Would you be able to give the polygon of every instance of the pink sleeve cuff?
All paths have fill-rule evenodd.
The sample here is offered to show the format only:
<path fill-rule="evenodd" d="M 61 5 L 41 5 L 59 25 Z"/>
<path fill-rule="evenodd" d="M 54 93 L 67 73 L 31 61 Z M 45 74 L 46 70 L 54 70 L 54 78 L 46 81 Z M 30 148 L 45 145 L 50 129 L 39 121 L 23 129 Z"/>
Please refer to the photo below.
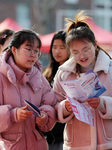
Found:
<path fill-rule="evenodd" d="M 17 106 L 14 110 L 13 108 L 10 113 L 11 117 L 11 121 L 14 122 L 18 122 L 17 119 L 17 114 L 16 116 L 17 112 L 16 114 L 17 110 Z"/>

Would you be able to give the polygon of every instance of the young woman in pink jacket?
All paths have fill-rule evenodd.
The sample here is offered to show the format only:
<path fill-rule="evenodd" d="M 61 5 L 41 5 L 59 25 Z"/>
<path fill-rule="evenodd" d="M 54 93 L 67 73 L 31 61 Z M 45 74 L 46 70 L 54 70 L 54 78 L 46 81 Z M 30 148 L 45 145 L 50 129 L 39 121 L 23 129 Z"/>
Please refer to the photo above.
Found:
<path fill-rule="evenodd" d="M 55 77 L 53 86 L 58 102 L 56 108 L 58 116 L 58 120 L 63 123 L 67 122 L 66 123 L 66 126 L 64 132 L 64 142 L 63 149 L 66 150 L 112 150 L 112 61 L 109 56 L 103 49 L 99 47 L 95 38 L 94 34 L 90 28 L 86 21 L 87 17 L 82 10 L 76 17 L 75 21 L 68 19 L 67 33 L 66 42 L 71 52 L 71 58 L 67 61 L 61 66 L 60 66 L 58 71 Z M 101 96 L 92 98 L 84 99 L 93 110 L 95 118 L 94 122 L 95 126 L 90 126 L 90 125 L 78 120 L 73 113 L 71 106 L 69 101 L 62 96 L 61 96 L 60 92 L 65 93 L 60 83 L 61 81 L 72 80 L 77 80 L 86 72 L 91 69 L 93 69 L 106 89 L 106 90 Z"/>
<path fill-rule="evenodd" d="M 56 99 L 54 93 L 51 88 L 47 80 L 43 76 L 41 72 L 41 65 L 38 60 L 40 53 L 41 42 L 37 34 L 30 30 L 25 29 L 19 31 L 14 34 L 12 39 L 7 50 L 0 55 L 0 140 L 4 142 L 4 146 L 6 150 L 48 150 L 48 146 L 46 140 L 41 132 L 46 132 L 50 130 L 54 126 L 55 120 L 55 111 L 54 107 L 56 103 Z M 32 103 L 40 109 L 41 115 L 40 117 L 36 117 L 32 112 L 27 109 L 29 105 L 26 105 L 24 99 Z"/>

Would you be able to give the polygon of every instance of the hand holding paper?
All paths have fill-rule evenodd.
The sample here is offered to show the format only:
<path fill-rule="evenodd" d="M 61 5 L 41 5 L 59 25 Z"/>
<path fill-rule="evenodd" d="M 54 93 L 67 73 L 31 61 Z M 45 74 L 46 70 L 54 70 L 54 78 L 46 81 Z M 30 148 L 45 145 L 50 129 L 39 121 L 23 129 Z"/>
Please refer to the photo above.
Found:
<path fill-rule="evenodd" d="M 36 117 L 36 122 L 38 126 L 44 126 L 46 123 L 48 119 L 48 117 L 46 113 L 42 111 L 41 114 L 41 116 L 40 117 Z"/>
<path fill-rule="evenodd" d="M 72 112 L 73 111 L 69 101 L 67 99 L 65 102 L 65 107 L 68 112 Z"/>
<path fill-rule="evenodd" d="M 98 109 L 97 108 L 100 103 L 100 98 L 98 97 L 93 97 L 95 98 L 90 98 L 85 101 L 89 103 L 88 104 L 94 109 Z"/>
<path fill-rule="evenodd" d="M 25 120 L 32 115 L 32 111 L 28 111 L 27 108 L 29 106 L 25 105 L 27 106 L 19 108 L 17 110 L 17 121 L 20 122 L 24 121 Z"/>

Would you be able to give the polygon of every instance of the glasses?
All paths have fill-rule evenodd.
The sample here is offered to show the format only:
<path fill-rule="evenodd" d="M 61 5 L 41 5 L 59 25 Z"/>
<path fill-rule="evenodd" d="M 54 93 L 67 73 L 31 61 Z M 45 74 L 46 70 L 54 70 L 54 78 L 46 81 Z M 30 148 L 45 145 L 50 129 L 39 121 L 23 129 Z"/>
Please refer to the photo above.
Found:
<path fill-rule="evenodd" d="M 36 57 L 40 57 L 41 56 L 41 52 L 38 48 L 38 50 L 34 50 L 29 48 L 20 48 L 25 51 L 28 57 L 32 55 L 32 54 Z"/>
<path fill-rule="evenodd" d="M 73 55 L 75 59 L 79 59 L 79 58 L 81 54 L 85 56 L 89 54 L 90 54 L 91 50 L 91 48 L 87 48 L 89 49 L 84 50 L 80 53 L 76 51 L 77 52 L 72 52 Z"/>

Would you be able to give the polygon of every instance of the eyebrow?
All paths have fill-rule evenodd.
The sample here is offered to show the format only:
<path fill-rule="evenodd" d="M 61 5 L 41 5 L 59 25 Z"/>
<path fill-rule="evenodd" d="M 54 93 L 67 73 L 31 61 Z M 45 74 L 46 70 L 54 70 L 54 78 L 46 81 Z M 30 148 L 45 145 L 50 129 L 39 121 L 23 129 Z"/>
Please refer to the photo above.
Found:
<path fill-rule="evenodd" d="M 83 50 L 85 49 L 90 47 L 87 46 L 86 46 L 81 49 Z M 75 49 L 74 49 L 73 51 L 79 51 Z"/>
<path fill-rule="evenodd" d="M 84 46 L 86 47 L 82 48 L 82 50 L 86 48 L 90 48 L 88 46 Z"/>

